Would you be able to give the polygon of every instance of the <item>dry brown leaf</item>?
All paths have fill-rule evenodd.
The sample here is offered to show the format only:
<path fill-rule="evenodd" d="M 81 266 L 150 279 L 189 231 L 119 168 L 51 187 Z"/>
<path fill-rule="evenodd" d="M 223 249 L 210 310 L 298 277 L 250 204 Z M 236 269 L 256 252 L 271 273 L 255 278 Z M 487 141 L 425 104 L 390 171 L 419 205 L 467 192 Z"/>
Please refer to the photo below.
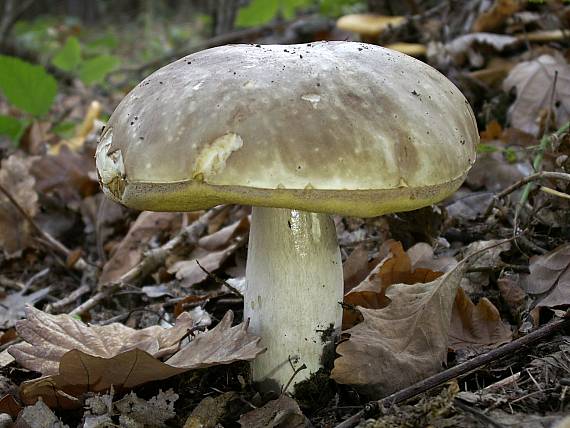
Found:
<path fill-rule="evenodd" d="M 79 397 L 88 392 L 100 392 L 107 391 L 112 385 L 116 392 L 131 388 L 151 381 L 162 380 L 187 371 L 183 368 L 176 368 L 165 364 L 140 349 L 133 349 L 109 358 L 100 358 L 75 350 L 69 351 L 61 358 L 59 366 L 59 374 L 54 375 L 23 382 L 20 386 L 20 397 L 25 404 L 33 404 L 40 397 L 49 407 L 76 408 L 81 405 Z"/>
<path fill-rule="evenodd" d="M 25 294 L 25 291 L 22 291 L 10 294 L 3 298 L 0 298 L 0 329 L 7 329 L 14 326 L 16 322 L 24 317 L 26 307 L 33 304 L 42 299 L 51 291 L 51 287 L 46 287 L 29 294 Z"/>
<path fill-rule="evenodd" d="M 263 406 L 242 415 L 239 420 L 240 425 L 245 428 L 303 428 L 308 426 L 305 417 L 296 401 L 283 393 L 278 399 L 270 401 Z"/>
<path fill-rule="evenodd" d="M 510 121 L 512 126 L 534 135 L 538 133 L 540 127 L 538 121 L 541 111 L 548 111 L 552 104 L 555 123 L 558 128 L 570 120 L 570 65 L 560 56 L 543 55 L 533 60 L 520 63 L 513 68 L 503 83 L 503 90 L 509 91 L 516 86 L 517 96 L 515 101 L 509 110 Z M 554 81 L 556 73 L 557 75 L 553 100 L 552 97 Z"/>
<path fill-rule="evenodd" d="M 455 258 L 446 256 L 435 256 L 432 246 L 423 242 L 421 242 L 416 244 L 407 250 L 407 254 L 410 259 L 411 265 L 414 270 L 419 273 L 411 277 L 416 280 L 420 277 L 419 275 L 425 275 L 423 282 L 428 282 L 440 276 L 440 274 L 447 272 L 453 269 L 458 263 Z"/>
<path fill-rule="evenodd" d="M 536 256 L 531 257 L 529 266 L 530 274 L 522 276 L 520 284 L 521 288 L 528 293 L 537 295 L 546 293 L 561 281 L 566 284 L 566 286 L 570 285 L 570 244 L 565 244 L 544 255 Z"/>
<path fill-rule="evenodd" d="M 345 295 L 348 292 L 364 280 L 370 272 L 370 268 L 368 260 L 368 251 L 364 244 L 359 244 L 352 252 L 343 264 L 344 291 Z"/>
<path fill-rule="evenodd" d="M 344 304 L 349 306 L 344 306 L 343 313 L 342 329 L 346 330 L 354 326 L 363 320 L 361 313 L 356 307 L 362 307 L 372 309 L 377 309 L 382 308 L 388 305 L 390 301 L 385 295 L 385 290 L 390 284 L 384 285 L 380 279 L 379 273 L 382 267 L 382 263 L 379 263 L 372 271 L 360 284 L 352 289 L 345 295 L 343 300 Z"/>
<path fill-rule="evenodd" d="M 235 237 L 246 235 L 249 231 L 249 218 L 245 217 L 240 220 L 233 223 L 209 235 L 199 238 L 198 247 L 208 251 L 215 251 L 223 249 L 229 245 Z"/>
<path fill-rule="evenodd" d="M 0 176 L 0 183 L 12 196 L 30 217 L 34 217 L 38 211 L 38 195 L 34 189 L 35 179 L 30 173 L 30 167 L 36 158 L 30 157 L 24 158 L 13 155 L 1 161 Z M 24 249 L 32 244 L 31 234 L 32 227 L 4 194 L 0 191 L 0 245 L 6 258 L 19 257 Z"/>
<path fill-rule="evenodd" d="M 70 350 L 78 350 L 95 357 L 111 358 L 119 354 L 135 348 L 145 351 L 157 358 L 166 355 L 170 355 L 177 350 L 179 342 L 193 325 L 191 316 L 187 313 L 183 313 L 177 319 L 174 327 L 167 329 L 155 326 L 139 330 L 132 329 L 120 323 L 115 323 L 104 326 L 88 326 L 75 318 L 66 314 L 52 315 L 28 306 L 25 311 L 26 319 L 19 321 L 16 325 L 16 329 L 19 335 L 25 342 L 14 345 L 9 348 L 9 352 L 19 364 L 28 369 L 39 372 L 43 375 L 57 375 L 61 358 Z"/>
<path fill-rule="evenodd" d="M 506 144 L 499 142 L 489 142 L 488 145 L 497 147 L 498 151 L 490 153 L 482 153 L 477 155 L 477 160 L 469 172 L 466 181 L 470 188 L 475 189 L 484 189 L 490 192 L 499 192 L 525 176 L 532 174 L 532 169 L 528 163 L 509 163 L 505 158 L 502 151 Z"/>
<path fill-rule="evenodd" d="M 449 347 L 454 350 L 484 346 L 497 346 L 511 341 L 512 337 L 512 333 L 510 327 L 501 320 L 500 314 L 496 307 L 486 298 L 482 298 L 476 306 L 464 291 L 460 287 L 457 292 L 451 318 L 449 334 Z"/>
<path fill-rule="evenodd" d="M 503 131 L 502 127 L 499 122 L 493 119 L 493 120 L 486 124 L 485 130 L 480 133 L 481 140 L 484 141 L 499 139 L 501 136 Z"/>
<path fill-rule="evenodd" d="M 454 223 L 461 224 L 466 224 L 470 221 L 475 220 L 484 213 L 486 208 L 492 201 L 494 196 L 492 193 L 485 191 L 480 191 L 476 192 L 470 192 L 465 195 L 456 194 L 456 199 L 445 207 L 449 218 L 452 219 Z"/>
<path fill-rule="evenodd" d="M 184 428 L 216 428 L 221 426 L 220 422 L 227 416 L 229 404 L 234 400 L 239 399 L 239 395 L 234 391 L 228 391 L 216 397 L 206 397 L 196 406 L 184 424 Z"/>
<path fill-rule="evenodd" d="M 480 32 L 461 35 L 445 45 L 445 49 L 457 64 L 463 64 L 466 58 L 472 67 L 482 67 L 485 63 L 485 59 L 478 49 L 479 46 L 488 46 L 493 48 L 498 51 L 502 51 L 507 48 L 517 45 L 520 41 L 515 37 L 506 35 Z"/>
<path fill-rule="evenodd" d="M 6 394 L 0 398 L 0 414 L 4 413 L 9 414 L 14 420 L 23 408 L 14 397 L 12 394 Z"/>
<path fill-rule="evenodd" d="M 544 255 L 539 256 L 535 256 L 530 259 L 530 274 L 522 276 L 520 284 L 521 288 L 530 294 L 545 296 L 538 302 L 537 306 L 548 307 L 553 307 L 566 305 L 570 305 L 570 244 L 565 244 Z"/>
<path fill-rule="evenodd" d="M 502 277 L 497 280 L 497 284 L 502 298 L 506 303 L 513 317 L 517 317 L 520 312 L 523 308 L 528 296 L 517 284 L 517 281 L 509 277 Z"/>
<path fill-rule="evenodd" d="M 499 265 L 501 262 L 500 254 L 505 251 L 509 251 L 511 247 L 511 243 L 500 240 L 493 240 L 483 241 L 474 241 L 466 247 L 463 251 L 464 256 L 469 256 L 484 250 L 476 260 L 472 264 L 471 268 L 487 268 Z M 465 277 L 461 280 L 461 285 L 466 292 L 473 294 L 483 294 L 483 288 L 489 286 L 490 272 L 472 272 L 466 273 Z"/>
<path fill-rule="evenodd" d="M 387 307 L 377 310 L 361 308 L 364 321 L 347 331 L 351 338 L 337 346 L 337 353 L 342 356 L 335 360 L 332 378 L 339 383 L 355 385 L 371 395 L 382 396 L 406 387 L 440 370 L 446 359 L 451 314 L 457 288 L 468 265 L 463 261 L 450 271 L 431 282 L 424 284 L 396 284 L 389 287 L 385 294 L 392 301 Z"/>
<path fill-rule="evenodd" d="M 473 26 L 473 31 L 492 31 L 501 27 L 510 16 L 522 9 L 525 5 L 527 1 L 519 0 L 495 0 L 495 1 L 490 8 L 479 15 Z"/>
<path fill-rule="evenodd" d="M 248 233 L 249 229 L 249 219 L 246 217 L 231 224 L 210 235 L 201 238 L 197 247 L 191 253 L 188 260 L 177 261 L 169 267 L 168 272 L 175 275 L 183 287 L 190 287 L 207 279 L 208 275 L 200 266 L 200 265 L 208 272 L 214 272 L 230 257 L 241 244 L 235 238 L 242 237 Z"/>
<path fill-rule="evenodd" d="M 222 320 L 211 330 L 206 333 L 195 336 L 188 346 L 181 349 L 166 361 L 168 365 L 187 369 L 204 368 L 215 365 L 228 364 L 238 361 L 252 360 L 259 354 L 265 351 L 265 348 L 261 348 L 258 343 L 261 338 L 247 333 L 248 321 L 232 327 L 233 315 L 233 311 L 228 311 Z"/>
<path fill-rule="evenodd" d="M 107 283 L 115 281 L 141 261 L 144 252 L 147 248 L 149 241 L 154 237 L 160 234 L 171 231 L 180 224 L 181 215 L 179 213 L 163 212 L 142 212 L 130 228 L 127 234 L 113 252 L 112 256 L 104 265 L 99 281 L 101 283 Z"/>
<path fill-rule="evenodd" d="M 82 198 L 95 194 L 99 191 L 99 187 L 92 154 L 83 154 L 75 153 L 65 147 L 56 155 L 45 155 L 34 162 L 31 168 L 31 172 L 36 179 L 36 190 L 41 193 L 46 193 L 57 194 L 63 202 L 67 204 L 80 202 Z"/>
<path fill-rule="evenodd" d="M 400 283 L 409 284 L 429 282 L 437 278 L 457 264 L 455 259 L 447 257 L 435 258 L 431 246 L 425 243 L 418 243 L 405 252 L 400 242 L 390 240 L 383 243 L 383 249 L 388 250 L 388 254 L 370 273 L 360 284 L 344 295 L 344 303 L 351 306 L 344 309 L 343 314 L 343 330 L 347 329 L 362 321 L 362 315 L 352 307 L 359 306 L 370 309 L 379 309 L 388 305 L 390 301 L 385 294 L 386 289 L 393 284 Z"/>
<path fill-rule="evenodd" d="M 169 273 L 174 274 L 179 281 L 181 286 L 188 288 L 203 281 L 208 278 L 208 274 L 205 272 L 215 272 L 223 263 L 226 260 L 231 256 L 238 247 L 238 244 L 233 244 L 223 250 L 208 253 L 191 260 L 186 260 L 175 262 L 168 270 Z"/>
<path fill-rule="evenodd" d="M 189 370 L 223 364 L 228 364 L 242 360 L 251 360 L 265 350 L 257 345 L 260 338 L 247 333 L 247 322 L 232 327 L 233 313 L 229 310 L 216 327 L 205 333 L 201 333 L 194 337 L 189 344 L 175 354 L 165 363 L 141 349 L 132 349 L 124 351 L 125 347 L 116 346 L 120 353 L 107 358 L 94 356 L 77 349 L 71 350 L 60 357 L 58 374 L 43 377 L 23 383 L 20 388 L 20 396 L 25 403 L 34 403 L 39 396 L 51 407 L 63 407 L 70 408 L 77 407 L 80 403 L 76 398 L 87 392 L 104 392 L 112 386 L 117 390 L 128 389 L 152 381 L 164 379 Z M 106 347 L 97 342 L 93 347 L 107 351 Z M 67 326 L 68 320 L 62 320 Z M 98 340 L 105 340 L 100 335 Z"/>

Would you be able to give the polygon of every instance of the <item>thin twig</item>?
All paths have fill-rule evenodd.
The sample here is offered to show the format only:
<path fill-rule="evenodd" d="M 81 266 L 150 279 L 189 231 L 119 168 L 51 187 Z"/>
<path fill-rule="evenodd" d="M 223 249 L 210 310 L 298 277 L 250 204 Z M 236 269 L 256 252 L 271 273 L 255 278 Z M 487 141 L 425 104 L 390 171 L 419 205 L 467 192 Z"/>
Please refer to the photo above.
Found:
<path fill-rule="evenodd" d="M 301 366 L 294 370 L 294 372 L 291 377 L 287 383 L 283 388 L 281 393 L 283 394 L 286 393 L 287 389 L 288 389 L 292 382 L 299 372 L 305 369 L 307 369 L 307 367 L 305 363 L 304 362 Z M 291 360 L 289 360 L 289 361 L 292 365 Z"/>
<path fill-rule="evenodd" d="M 504 428 L 504 425 L 497 422 L 492 419 L 487 415 L 479 410 L 471 406 L 466 402 L 459 398 L 455 398 L 453 404 L 457 407 L 464 411 L 468 412 L 472 414 L 483 422 L 496 428 Z"/>
<path fill-rule="evenodd" d="M 209 221 L 222 210 L 225 206 L 218 206 L 211 209 L 204 214 L 197 220 L 182 230 L 173 238 L 160 247 L 149 251 L 144 254 L 142 260 L 127 272 L 120 277 L 117 281 L 104 284 L 100 284 L 98 292 L 82 304 L 69 313 L 71 315 L 81 315 L 94 307 L 118 291 L 130 285 L 138 283 L 148 275 L 163 265 L 167 257 L 172 254 L 176 253 L 186 246 L 195 246 L 200 238 L 207 229 Z"/>
<path fill-rule="evenodd" d="M 47 232 L 43 230 L 12 195 L 1 183 L 0 185 L 0 190 L 21 215 L 25 218 L 35 231 L 43 240 L 39 242 L 44 242 L 55 251 L 67 259 L 70 254 L 70 250 Z M 88 264 L 81 258 L 79 258 L 72 267 L 79 270 L 84 270 Z"/>
<path fill-rule="evenodd" d="M 469 360 L 463 363 L 427 378 L 380 400 L 371 402 L 362 410 L 336 426 L 335 428 L 351 428 L 356 425 L 365 414 L 373 412 L 377 412 L 380 408 L 387 408 L 426 392 L 447 382 L 458 377 L 463 376 L 484 366 L 492 362 L 513 354 L 519 351 L 523 348 L 533 343 L 544 339 L 556 332 L 570 326 L 570 318 L 565 318 L 550 323 L 521 338 L 515 340 L 503 346 Z"/>
<path fill-rule="evenodd" d="M 497 194 L 496 194 L 484 213 L 484 217 L 489 216 L 497 201 L 512 193 L 525 185 L 534 181 L 545 179 L 552 179 L 565 181 L 570 182 L 570 174 L 566 173 L 559 172 L 541 171 L 528 176 L 524 177 L 518 181 Z"/>
<path fill-rule="evenodd" d="M 207 270 L 202 266 L 198 260 L 199 259 L 195 259 L 196 262 L 199 267 L 204 273 L 210 277 L 216 282 L 225 286 L 234 294 L 239 295 L 237 296 L 243 297 L 242 293 L 239 290 L 232 286 L 226 281 L 215 274 Z"/>

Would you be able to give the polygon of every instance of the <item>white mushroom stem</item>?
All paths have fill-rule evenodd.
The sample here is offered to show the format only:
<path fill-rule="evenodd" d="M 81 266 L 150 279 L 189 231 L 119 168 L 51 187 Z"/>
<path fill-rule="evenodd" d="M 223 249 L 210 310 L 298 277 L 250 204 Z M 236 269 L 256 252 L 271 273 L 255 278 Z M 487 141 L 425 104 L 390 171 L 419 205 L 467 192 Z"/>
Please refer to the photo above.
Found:
<path fill-rule="evenodd" d="M 261 337 L 263 346 L 267 347 L 267 351 L 256 358 L 252 364 L 253 379 L 267 389 L 286 385 L 291 378 L 295 369 L 304 364 L 308 367 L 296 375 L 293 383 L 297 383 L 322 367 L 323 356 L 332 356 L 334 338 L 340 329 L 342 316 L 343 278 L 341 260 L 334 223 L 329 215 L 284 209 L 253 207 L 246 273 L 247 287 L 245 295 L 244 316 L 250 319 L 250 331 Z"/>

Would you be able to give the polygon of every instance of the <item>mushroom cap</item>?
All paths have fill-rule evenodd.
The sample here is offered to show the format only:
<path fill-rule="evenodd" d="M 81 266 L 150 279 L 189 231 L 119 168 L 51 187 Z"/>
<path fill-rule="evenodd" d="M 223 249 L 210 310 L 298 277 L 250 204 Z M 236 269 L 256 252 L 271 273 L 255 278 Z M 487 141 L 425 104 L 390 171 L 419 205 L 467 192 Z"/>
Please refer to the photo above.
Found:
<path fill-rule="evenodd" d="M 416 43 L 400 42 L 396 42 L 398 43 L 393 43 L 385 46 L 386 48 L 394 50 L 414 57 L 425 56 L 427 53 L 427 49 L 426 45 Z"/>
<path fill-rule="evenodd" d="M 115 201 L 137 209 L 163 211 L 189 211 L 208 208 L 221 203 L 234 203 L 360 216 L 364 217 L 416 209 L 439 201 L 458 189 L 475 159 L 475 149 L 479 138 L 473 113 L 466 99 L 453 84 L 435 69 L 409 56 L 377 46 L 350 42 L 321 42 L 299 45 L 238 45 L 218 47 L 196 53 L 168 65 L 149 76 L 125 97 L 112 115 L 100 140 L 96 156 L 98 174 L 104 190 Z"/>
<path fill-rule="evenodd" d="M 353 14 L 340 17 L 337 21 L 337 28 L 342 30 L 359 34 L 364 36 L 373 37 L 378 36 L 385 31 L 384 30 L 390 26 L 397 26 L 406 21 L 406 18 L 402 16 L 388 16 L 372 14 Z"/>

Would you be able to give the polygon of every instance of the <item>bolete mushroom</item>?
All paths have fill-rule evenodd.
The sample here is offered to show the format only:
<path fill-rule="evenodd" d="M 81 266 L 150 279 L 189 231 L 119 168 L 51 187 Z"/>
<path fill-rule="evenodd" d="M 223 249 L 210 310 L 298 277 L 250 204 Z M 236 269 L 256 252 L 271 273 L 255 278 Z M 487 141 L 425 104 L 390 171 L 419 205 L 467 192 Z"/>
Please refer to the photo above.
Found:
<path fill-rule="evenodd" d="M 194 211 L 226 203 L 253 205 L 246 275 L 248 284 L 243 306 L 253 332 L 261 336 L 267 351 L 252 363 L 255 381 L 284 385 L 303 362 L 308 368 L 295 377 L 296 383 L 319 369 L 340 328 L 343 287 L 341 260 L 332 214 L 367 217 L 415 209 L 432 204 L 453 193 L 461 184 L 474 160 L 478 134 L 473 112 L 461 92 L 439 72 L 414 58 L 377 46 L 350 42 L 320 42 L 298 45 L 239 45 L 218 47 L 189 55 L 153 73 L 129 93 L 115 110 L 99 142 L 96 157 L 99 178 L 107 196 L 124 205 L 143 210 L 168 211 Z"/>
<path fill-rule="evenodd" d="M 373 43 L 378 41 L 379 36 L 391 27 L 396 27 L 402 25 L 408 20 L 403 16 L 389 16 L 366 13 L 367 14 L 352 14 L 343 16 L 338 19 L 336 25 L 341 30 L 357 34 L 358 34 L 362 41 Z"/>

